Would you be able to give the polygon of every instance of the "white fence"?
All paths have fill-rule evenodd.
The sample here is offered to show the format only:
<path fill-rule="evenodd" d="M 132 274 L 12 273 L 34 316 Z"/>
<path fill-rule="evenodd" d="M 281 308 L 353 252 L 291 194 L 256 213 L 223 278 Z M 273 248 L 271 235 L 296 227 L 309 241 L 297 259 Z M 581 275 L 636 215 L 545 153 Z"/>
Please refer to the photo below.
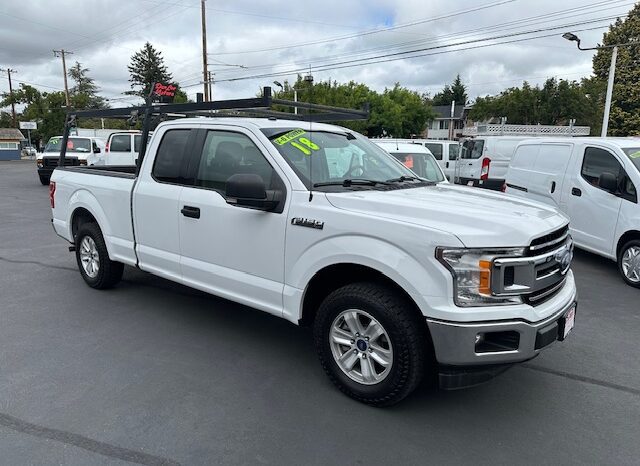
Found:
<path fill-rule="evenodd" d="M 531 125 L 501 124 L 476 124 L 475 126 L 465 127 L 463 131 L 463 136 L 500 136 L 504 135 L 517 136 L 523 135 L 540 136 L 589 136 L 590 132 L 590 127 L 586 126 L 575 126 Z"/>

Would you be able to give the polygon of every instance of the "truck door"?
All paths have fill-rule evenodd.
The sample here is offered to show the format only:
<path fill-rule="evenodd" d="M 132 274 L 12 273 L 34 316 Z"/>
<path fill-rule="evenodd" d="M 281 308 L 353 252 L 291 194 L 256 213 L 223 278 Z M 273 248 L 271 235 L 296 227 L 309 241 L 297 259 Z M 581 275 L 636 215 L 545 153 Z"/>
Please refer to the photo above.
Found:
<path fill-rule="evenodd" d="M 580 245 L 592 250 L 608 255 L 612 254 L 612 246 L 622 199 L 614 194 L 608 192 L 597 186 L 602 173 L 609 172 L 619 176 L 624 170 L 619 160 L 609 151 L 603 148 L 595 147 L 586 147 L 583 153 L 579 154 L 572 173 L 565 182 L 563 196 L 567 201 L 567 211 L 571 220 L 570 227 L 575 240 Z"/>
<path fill-rule="evenodd" d="M 180 196 L 185 182 L 190 152 L 188 147 L 193 143 L 197 130 L 176 126 L 165 126 L 163 133 L 158 135 L 160 141 L 158 146 L 150 146 L 149 154 L 156 153 L 155 160 L 146 160 L 144 164 L 149 163 L 153 164 L 150 170 L 146 169 L 142 170 L 133 195 L 133 209 L 136 237 L 136 248 L 140 269 L 177 281 L 181 280 L 179 231 L 180 209 Z"/>
<path fill-rule="evenodd" d="M 194 151 L 194 181 L 182 191 L 180 199 L 180 229 L 181 259 L 184 281 L 191 286 L 239 301 L 277 315 L 282 313 L 282 295 L 284 284 L 284 247 L 286 224 L 286 212 L 267 212 L 228 204 L 225 195 L 227 179 L 236 174 L 258 174 L 264 181 L 267 189 L 284 188 L 282 179 L 263 154 L 260 143 L 255 141 L 251 133 L 234 127 L 221 126 L 215 129 L 200 129 L 199 142 Z"/>

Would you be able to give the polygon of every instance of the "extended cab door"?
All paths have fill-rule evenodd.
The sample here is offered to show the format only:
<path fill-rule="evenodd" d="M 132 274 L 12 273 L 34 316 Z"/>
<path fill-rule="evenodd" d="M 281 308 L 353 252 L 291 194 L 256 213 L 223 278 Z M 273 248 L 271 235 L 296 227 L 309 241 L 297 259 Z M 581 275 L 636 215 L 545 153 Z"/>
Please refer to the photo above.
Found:
<path fill-rule="evenodd" d="M 574 238 L 577 244 L 598 253 L 609 256 L 613 254 L 613 241 L 622 200 L 620 196 L 606 191 L 598 186 L 600 176 L 607 171 L 621 178 L 626 177 L 622 164 L 614 154 L 607 149 L 593 146 L 588 146 L 578 153 L 572 171 L 568 172 L 563 188 L 563 199 L 566 199 L 567 212 L 571 220 L 570 227 Z"/>
<path fill-rule="evenodd" d="M 177 281 L 182 278 L 180 263 L 179 221 L 181 217 L 180 198 L 189 167 L 190 147 L 195 140 L 197 130 L 182 125 L 169 125 L 163 127 L 160 133 L 155 135 L 148 153 L 156 156 L 152 159 L 145 159 L 133 196 L 133 212 L 136 236 L 136 248 L 140 269 Z"/>
<path fill-rule="evenodd" d="M 185 284 L 256 307 L 277 315 L 282 313 L 282 295 L 284 284 L 284 253 L 286 222 L 286 190 L 282 178 L 265 156 L 262 145 L 251 132 L 234 126 L 206 127 L 199 131 L 197 147 L 194 151 L 194 182 L 182 190 L 179 206 L 182 212 L 179 218 L 182 268 Z M 258 174 L 264 181 L 267 189 L 276 189 L 282 192 L 280 206 L 275 211 L 269 212 L 228 204 L 225 194 L 227 180 L 234 174 Z"/>

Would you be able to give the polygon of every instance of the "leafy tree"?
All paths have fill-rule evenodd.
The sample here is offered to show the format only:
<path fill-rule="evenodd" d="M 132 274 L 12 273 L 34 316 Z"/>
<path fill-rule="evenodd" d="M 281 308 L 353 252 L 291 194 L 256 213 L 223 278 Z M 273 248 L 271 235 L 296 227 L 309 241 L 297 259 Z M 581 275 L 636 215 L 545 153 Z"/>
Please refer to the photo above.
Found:
<path fill-rule="evenodd" d="M 617 19 L 615 23 L 611 25 L 608 32 L 604 33 L 602 46 L 635 42 L 637 45 L 619 47 L 609 124 L 609 135 L 616 136 L 640 135 L 640 2 L 632 8 L 625 20 Z M 606 83 L 608 79 L 612 49 L 600 49 L 593 58 L 594 82 L 590 82 L 593 90 L 599 91 L 594 97 L 600 106 L 604 107 Z"/>
<path fill-rule="evenodd" d="M 437 93 L 433 96 L 433 105 L 451 105 L 452 100 L 456 102 L 456 104 L 465 105 L 468 98 L 465 85 L 463 84 L 459 74 L 458 74 L 451 85 L 446 85 L 441 92 Z"/>
<path fill-rule="evenodd" d="M 324 81 L 311 85 L 298 76 L 296 83 L 292 86 L 286 80 L 283 85 L 283 90 L 277 93 L 277 97 L 293 101 L 294 93 L 294 88 L 298 90 L 298 100 L 326 105 L 350 108 L 360 108 L 367 102 L 370 106 L 370 118 L 366 121 L 347 121 L 340 124 L 371 137 L 383 136 L 408 137 L 419 134 L 425 129 L 426 123 L 434 117 L 432 110 L 423 97 L 417 93 L 404 88 L 397 83 L 392 89 L 386 89 L 382 94 L 372 90 L 364 84 L 352 81 L 348 83 L 340 84 L 336 82 Z M 282 111 L 293 111 L 288 108 L 276 108 Z"/>
<path fill-rule="evenodd" d="M 98 87 L 94 84 L 94 80 L 88 76 L 89 69 L 82 67 L 81 63 L 77 62 L 68 70 L 68 75 L 75 84 L 70 89 L 71 98 L 73 107 L 80 109 L 88 109 L 105 108 L 105 100 L 97 95 Z"/>
<path fill-rule="evenodd" d="M 136 95 L 144 99 L 150 94 L 152 83 L 159 82 L 166 84 L 172 82 L 172 76 L 168 71 L 160 52 L 155 49 L 149 42 L 146 42 L 142 49 L 134 54 L 131 58 L 131 62 L 128 66 L 128 70 L 130 74 L 131 91 L 125 93 L 131 95 Z"/>

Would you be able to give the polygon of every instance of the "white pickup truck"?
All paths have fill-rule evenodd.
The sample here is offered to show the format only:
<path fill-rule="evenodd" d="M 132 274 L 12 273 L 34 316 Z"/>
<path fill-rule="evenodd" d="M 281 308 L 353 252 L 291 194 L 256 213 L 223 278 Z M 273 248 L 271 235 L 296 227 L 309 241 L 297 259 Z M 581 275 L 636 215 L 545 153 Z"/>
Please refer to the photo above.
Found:
<path fill-rule="evenodd" d="M 488 191 L 423 180 L 360 134 L 339 126 L 269 118 L 189 118 L 159 123 L 139 167 L 60 167 L 53 172 L 50 188 L 53 228 L 75 251 L 80 274 L 89 286 L 100 289 L 114 286 L 121 279 L 124 264 L 267 312 L 296 324 L 311 324 L 321 365 L 340 390 L 359 401 L 380 406 L 394 404 L 412 392 L 426 375 L 448 390 L 482 383 L 516 362 L 529 360 L 555 341 L 564 339 L 574 325 L 577 291 L 571 269 L 572 249 L 567 217 L 549 206 Z"/>

